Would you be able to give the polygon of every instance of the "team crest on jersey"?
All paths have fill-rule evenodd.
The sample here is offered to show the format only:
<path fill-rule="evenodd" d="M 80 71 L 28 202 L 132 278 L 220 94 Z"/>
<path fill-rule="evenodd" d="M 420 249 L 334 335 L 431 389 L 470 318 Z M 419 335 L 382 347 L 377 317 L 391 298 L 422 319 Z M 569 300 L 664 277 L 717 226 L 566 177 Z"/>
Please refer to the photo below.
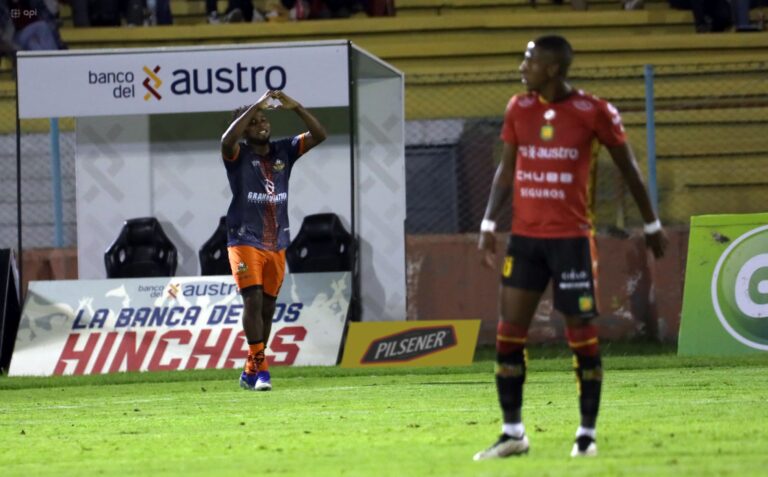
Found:
<path fill-rule="evenodd" d="M 545 141 L 549 141 L 553 139 L 554 135 L 554 127 L 550 124 L 547 124 L 543 125 L 540 131 L 540 138 Z"/>
<path fill-rule="evenodd" d="M 513 257 L 509 256 L 506 256 L 504 260 L 503 269 L 502 273 L 503 277 L 508 278 L 511 276 L 512 269 L 513 263 Z"/>
<path fill-rule="evenodd" d="M 243 274 L 248 272 L 248 268 L 246 264 L 242 261 L 238 263 L 237 268 L 237 273 L 239 274 Z"/>
<path fill-rule="evenodd" d="M 588 312 L 593 310 L 594 305 L 594 301 L 592 295 L 584 295 L 579 298 L 579 310 L 582 312 Z"/>
<path fill-rule="evenodd" d="M 273 170 L 276 172 L 281 172 L 285 167 L 285 163 L 279 159 L 277 159 L 273 165 Z"/>

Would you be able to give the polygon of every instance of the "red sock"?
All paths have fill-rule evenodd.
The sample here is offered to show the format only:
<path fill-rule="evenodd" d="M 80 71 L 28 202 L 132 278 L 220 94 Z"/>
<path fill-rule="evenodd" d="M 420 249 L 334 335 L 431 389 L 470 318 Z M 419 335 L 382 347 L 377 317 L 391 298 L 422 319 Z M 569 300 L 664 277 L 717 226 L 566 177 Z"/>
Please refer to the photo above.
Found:
<path fill-rule="evenodd" d="M 565 333 L 569 346 L 576 355 L 595 356 L 599 354 L 599 348 L 598 329 L 593 323 L 588 325 L 579 327 L 566 327 Z"/>
<path fill-rule="evenodd" d="M 498 353 L 502 354 L 506 354 L 522 350 L 525 346 L 527 340 L 528 328 L 515 324 L 502 321 L 499 321 L 497 327 L 496 348 Z"/>

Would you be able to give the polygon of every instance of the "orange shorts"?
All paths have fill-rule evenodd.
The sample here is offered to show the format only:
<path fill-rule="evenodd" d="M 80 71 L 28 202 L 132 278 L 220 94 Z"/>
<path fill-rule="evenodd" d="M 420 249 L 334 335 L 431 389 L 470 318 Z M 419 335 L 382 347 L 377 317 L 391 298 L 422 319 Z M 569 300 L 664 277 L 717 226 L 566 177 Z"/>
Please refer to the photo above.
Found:
<path fill-rule="evenodd" d="M 262 250 L 252 246 L 244 245 L 228 246 L 228 253 L 230 265 L 236 284 L 240 290 L 254 286 L 262 286 L 264 294 L 277 297 L 285 275 L 285 250 L 275 251 Z"/>

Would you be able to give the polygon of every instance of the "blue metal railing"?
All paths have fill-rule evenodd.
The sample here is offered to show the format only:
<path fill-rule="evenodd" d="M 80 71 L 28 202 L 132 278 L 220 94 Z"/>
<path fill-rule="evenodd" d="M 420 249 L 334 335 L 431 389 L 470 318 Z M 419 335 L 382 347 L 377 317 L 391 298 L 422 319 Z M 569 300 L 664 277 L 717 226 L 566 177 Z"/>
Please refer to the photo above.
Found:
<path fill-rule="evenodd" d="M 652 204 L 658 215 L 658 196 L 656 166 L 656 140 L 655 117 L 654 88 L 654 73 L 652 65 L 645 65 L 644 69 L 645 91 L 646 127 L 647 153 L 648 168 L 647 172 L 648 176 L 648 189 Z"/>

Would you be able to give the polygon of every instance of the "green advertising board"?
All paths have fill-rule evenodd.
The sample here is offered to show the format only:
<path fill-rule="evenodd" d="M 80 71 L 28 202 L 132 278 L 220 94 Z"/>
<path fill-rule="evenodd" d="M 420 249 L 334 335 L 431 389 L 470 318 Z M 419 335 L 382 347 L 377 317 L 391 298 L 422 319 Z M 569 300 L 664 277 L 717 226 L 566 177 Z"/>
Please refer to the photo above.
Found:
<path fill-rule="evenodd" d="M 678 346 L 678 355 L 740 355 L 768 352 L 768 212 L 758 214 L 696 216 L 691 219 L 690 236 L 686 268 L 682 314 Z"/>

